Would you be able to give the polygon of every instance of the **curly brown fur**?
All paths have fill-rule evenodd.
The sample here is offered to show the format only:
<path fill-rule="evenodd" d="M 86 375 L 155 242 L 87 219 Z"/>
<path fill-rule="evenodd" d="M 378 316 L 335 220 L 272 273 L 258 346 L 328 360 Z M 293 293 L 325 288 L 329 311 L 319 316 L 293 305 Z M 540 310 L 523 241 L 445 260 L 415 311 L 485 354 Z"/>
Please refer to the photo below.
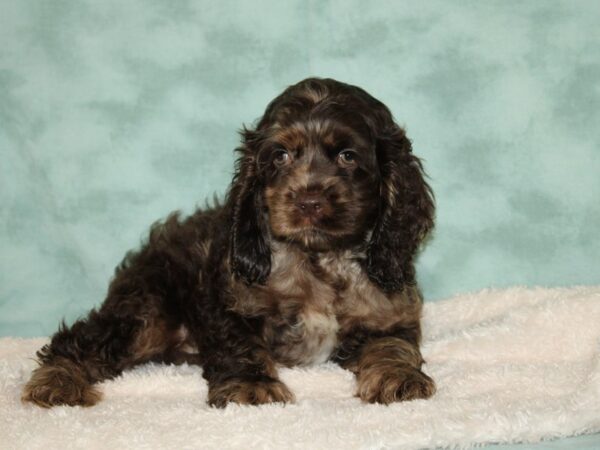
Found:
<path fill-rule="evenodd" d="M 219 407 L 223 407 L 232 402 L 243 404 L 247 404 L 256 405 L 268 403 L 288 403 L 294 401 L 294 395 L 281 381 L 260 376 L 255 380 L 244 378 L 241 379 L 237 378 L 229 379 L 213 387 L 209 385 L 209 392 L 208 403 L 213 406 Z"/>
<path fill-rule="evenodd" d="M 244 129 L 235 174 L 224 204 L 198 211 L 184 219 L 176 213 L 152 227 L 148 240 L 139 251 L 131 252 L 117 268 L 103 305 L 69 327 L 63 325 L 38 355 L 40 365 L 23 391 L 23 399 L 47 407 L 60 404 L 91 405 L 100 398 L 95 384 L 120 374 L 124 370 L 147 361 L 200 363 L 209 386 L 208 403 L 221 408 L 230 402 L 253 404 L 294 401 L 293 395 L 278 378 L 277 367 L 319 363 L 330 359 L 357 373 L 358 395 L 365 401 L 382 403 L 431 396 L 435 389 L 432 380 L 420 371 L 422 359 L 419 353 L 421 297 L 415 283 L 413 259 L 421 242 L 433 225 L 433 199 L 418 158 L 414 156 L 405 132 L 395 123 L 387 107 L 359 88 L 332 80 L 311 78 L 289 87 L 269 105 L 254 129 Z"/>
<path fill-rule="evenodd" d="M 23 390 L 22 399 L 26 401 L 30 401 L 47 408 L 57 405 L 82 406 L 91 406 L 95 404 L 101 399 L 102 395 L 88 380 L 85 373 L 78 364 L 64 358 L 57 358 L 52 365 L 45 364 L 34 370 L 30 380 Z"/>
<path fill-rule="evenodd" d="M 363 401 L 388 404 L 392 402 L 430 397 L 435 391 L 435 386 L 432 380 L 420 370 L 423 360 L 416 346 L 406 340 L 392 337 L 378 339 L 364 346 L 362 350 L 355 369 L 357 376 L 357 394 Z"/>

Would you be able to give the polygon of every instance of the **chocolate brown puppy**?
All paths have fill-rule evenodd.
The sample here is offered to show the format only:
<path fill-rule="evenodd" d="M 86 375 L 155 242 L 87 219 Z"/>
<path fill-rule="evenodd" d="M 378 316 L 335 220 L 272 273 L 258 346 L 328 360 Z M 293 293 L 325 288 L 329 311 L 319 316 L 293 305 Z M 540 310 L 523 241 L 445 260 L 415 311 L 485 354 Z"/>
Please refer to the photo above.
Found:
<path fill-rule="evenodd" d="M 414 155 L 404 131 L 394 121 L 389 109 L 362 89 L 330 79 L 309 78 L 290 87 L 272 101 L 254 128 L 244 128 L 234 177 L 223 204 L 197 211 L 185 219 L 176 213 L 152 227 L 148 239 L 138 251 L 129 253 L 117 268 L 103 305 L 69 327 L 63 324 L 48 344 L 37 353 L 39 362 L 23 392 L 23 399 L 45 407 L 64 404 L 91 406 L 102 397 L 96 384 L 140 363 L 151 361 L 179 362 L 186 361 L 199 364 L 208 383 L 208 403 L 221 408 L 231 402 L 250 404 L 294 401 L 294 394 L 278 379 L 278 366 L 307 365 L 333 361 L 356 374 L 358 395 L 363 401 L 384 403 L 430 397 L 435 391 L 434 381 L 421 371 L 423 360 L 419 349 L 422 300 L 415 279 L 413 260 L 423 239 L 433 227 L 434 204 L 431 190 L 425 181 L 421 161 Z"/>

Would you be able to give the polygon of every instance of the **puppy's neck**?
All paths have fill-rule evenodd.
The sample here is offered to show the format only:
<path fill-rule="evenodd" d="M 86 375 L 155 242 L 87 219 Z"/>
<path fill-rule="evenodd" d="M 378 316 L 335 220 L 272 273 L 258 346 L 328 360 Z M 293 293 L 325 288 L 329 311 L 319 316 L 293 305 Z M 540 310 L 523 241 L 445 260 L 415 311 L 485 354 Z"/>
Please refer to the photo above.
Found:
<path fill-rule="evenodd" d="M 300 261 L 314 262 L 319 260 L 328 259 L 336 259 L 359 260 L 364 259 L 366 255 L 366 241 L 347 247 L 320 249 L 307 248 L 302 245 L 295 242 L 289 242 L 278 240 L 272 240 L 271 244 L 272 260 L 275 264 L 281 258 L 289 259 L 291 258 Z"/>

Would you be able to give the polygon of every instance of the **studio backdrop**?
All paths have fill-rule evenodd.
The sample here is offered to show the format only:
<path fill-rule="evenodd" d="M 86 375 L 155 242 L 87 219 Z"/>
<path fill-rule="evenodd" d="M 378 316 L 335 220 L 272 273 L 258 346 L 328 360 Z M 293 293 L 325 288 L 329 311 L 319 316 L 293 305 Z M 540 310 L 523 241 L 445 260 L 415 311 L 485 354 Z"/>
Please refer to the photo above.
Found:
<path fill-rule="evenodd" d="M 226 192 L 233 172 L 234 150 L 240 139 L 236 131 L 260 117 L 267 103 L 287 86 L 309 76 L 330 77 L 360 86 L 388 105 L 413 142 L 414 152 L 422 158 L 437 202 L 437 227 L 420 257 L 417 270 L 427 302 L 458 293 L 512 285 L 553 285 L 600 284 L 600 1 L 325 1 L 200 1 L 90 0 L 38 1 L 0 0 L 0 335 L 41 336 L 52 333 L 63 316 L 69 322 L 102 301 L 114 269 L 127 250 L 137 247 L 151 223 L 178 208 L 187 214 Z"/>

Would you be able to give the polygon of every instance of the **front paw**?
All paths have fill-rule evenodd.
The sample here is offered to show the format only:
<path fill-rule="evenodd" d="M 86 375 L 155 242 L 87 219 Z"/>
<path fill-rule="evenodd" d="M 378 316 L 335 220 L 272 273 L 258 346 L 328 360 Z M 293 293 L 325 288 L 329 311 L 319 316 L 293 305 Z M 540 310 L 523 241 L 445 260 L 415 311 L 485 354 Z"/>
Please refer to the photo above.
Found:
<path fill-rule="evenodd" d="M 231 378 L 209 386 L 208 403 L 212 406 L 223 408 L 230 402 L 241 404 L 257 405 L 269 403 L 286 403 L 295 401 L 293 393 L 289 390 L 285 384 L 278 380 L 266 376 L 259 379 Z"/>
<path fill-rule="evenodd" d="M 431 378 L 418 369 L 407 365 L 398 367 L 375 367 L 361 371 L 357 376 L 358 388 L 357 395 L 364 401 L 370 403 L 378 403 L 387 404 L 395 402 L 429 398 L 435 393 L 436 389 L 435 384 Z"/>

